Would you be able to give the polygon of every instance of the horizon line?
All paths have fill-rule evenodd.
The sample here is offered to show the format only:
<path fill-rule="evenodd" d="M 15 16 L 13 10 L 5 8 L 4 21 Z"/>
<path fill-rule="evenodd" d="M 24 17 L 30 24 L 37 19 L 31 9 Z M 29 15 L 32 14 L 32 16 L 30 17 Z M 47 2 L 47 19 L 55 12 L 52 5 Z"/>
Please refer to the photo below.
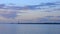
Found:
<path fill-rule="evenodd" d="M 60 23 L 0 23 L 1 24 L 60 24 Z"/>

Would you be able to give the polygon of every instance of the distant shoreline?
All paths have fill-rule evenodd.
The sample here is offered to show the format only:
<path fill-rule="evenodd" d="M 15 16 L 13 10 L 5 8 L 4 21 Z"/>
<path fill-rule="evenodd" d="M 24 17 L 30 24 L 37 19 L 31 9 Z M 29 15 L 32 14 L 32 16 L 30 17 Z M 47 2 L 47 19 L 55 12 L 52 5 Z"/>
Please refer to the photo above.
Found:
<path fill-rule="evenodd" d="M 60 23 L 0 23 L 1 24 L 60 24 Z"/>

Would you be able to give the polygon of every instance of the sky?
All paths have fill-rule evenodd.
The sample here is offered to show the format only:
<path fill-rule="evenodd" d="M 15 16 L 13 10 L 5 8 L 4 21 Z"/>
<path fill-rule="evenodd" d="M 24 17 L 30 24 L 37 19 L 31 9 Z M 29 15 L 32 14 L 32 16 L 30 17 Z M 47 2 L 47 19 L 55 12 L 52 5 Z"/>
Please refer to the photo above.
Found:
<path fill-rule="evenodd" d="M 46 2 L 53 2 L 60 1 L 60 0 L 0 0 L 0 4 L 7 4 L 5 5 L 13 4 L 17 4 L 15 5 L 20 6 L 31 5 L 35 5 Z"/>
<path fill-rule="evenodd" d="M 37 1 L 33 0 L 1 0 L 0 3 L 1 4 L 6 4 L 7 5 L 12 4 L 16 4 L 17 6 L 21 6 L 32 5 L 36 5 L 42 3 L 46 3 L 42 5 L 44 5 L 44 6 L 40 6 L 41 8 L 37 10 L 20 10 L 6 9 L 0 9 L 0 23 L 18 23 L 18 19 L 20 23 L 38 23 L 36 22 L 40 23 L 51 22 L 60 22 L 60 3 L 53 3 L 55 2 L 59 2 L 59 0 L 35 0 Z M 52 6 L 47 4 L 50 4 L 47 2 L 54 2 L 51 4 L 55 4 L 56 5 L 52 5 Z M 46 7 L 45 5 L 46 4 Z"/>

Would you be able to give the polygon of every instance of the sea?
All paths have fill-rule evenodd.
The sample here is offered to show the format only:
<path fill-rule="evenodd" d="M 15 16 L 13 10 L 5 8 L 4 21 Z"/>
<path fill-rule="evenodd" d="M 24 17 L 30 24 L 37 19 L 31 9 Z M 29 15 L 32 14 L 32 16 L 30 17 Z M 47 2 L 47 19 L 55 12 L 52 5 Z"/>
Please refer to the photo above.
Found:
<path fill-rule="evenodd" d="M 60 34 L 60 24 L 0 24 L 0 34 Z"/>

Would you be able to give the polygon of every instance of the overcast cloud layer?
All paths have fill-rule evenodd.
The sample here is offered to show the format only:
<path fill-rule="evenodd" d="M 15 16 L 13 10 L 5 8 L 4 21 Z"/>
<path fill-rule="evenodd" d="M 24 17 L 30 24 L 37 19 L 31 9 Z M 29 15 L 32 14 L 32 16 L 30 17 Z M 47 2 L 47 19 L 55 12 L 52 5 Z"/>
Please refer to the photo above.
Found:
<path fill-rule="evenodd" d="M 45 3 L 38 5 L 33 5 L 28 7 L 29 6 L 22 7 L 22 8 L 26 8 L 26 9 L 21 10 L 21 9 L 20 7 L 20 10 L 11 9 L 7 8 L 9 9 L 4 8 L 6 9 L 3 8 L 0 8 L 0 23 L 18 23 L 19 20 L 19 23 L 51 23 L 49 22 L 54 23 L 60 23 L 60 2 L 51 3 L 53 2 L 49 3 L 51 2 L 47 3 Z M 27 9 L 26 7 L 27 7 L 29 8 Z M 33 7 L 33 8 L 32 9 L 32 7 Z"/>

